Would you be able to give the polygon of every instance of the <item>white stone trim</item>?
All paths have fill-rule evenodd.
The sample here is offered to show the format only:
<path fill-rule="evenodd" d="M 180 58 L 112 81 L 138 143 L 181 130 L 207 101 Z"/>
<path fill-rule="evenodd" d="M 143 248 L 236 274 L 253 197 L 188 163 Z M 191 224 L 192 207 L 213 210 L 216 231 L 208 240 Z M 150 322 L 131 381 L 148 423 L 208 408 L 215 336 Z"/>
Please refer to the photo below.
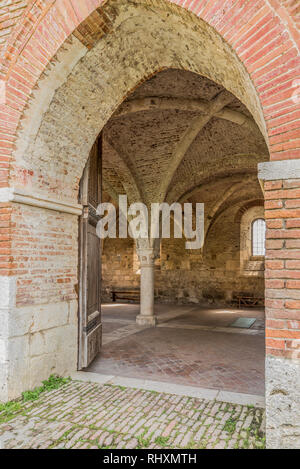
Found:
<path fill-rule="evenodd" d="M 291 160 L 275 161 L 260 163 L 258 165 L 258 176 L 259 180 L 268 181 L 286 179 L 300 179 L 300 159 Z"/>
<path fill-rule="evenodd" d="M 0 202 L 11 202 L 42 208 L 64 213 L 67 213 L 79 216 L 82 214 L 83 206 L 79 204 L 74 204 L 60 200 L 56 199 L 48 198 L 42 195 L 35 193 L 30 194 L 20 189 L 14 188 L 4 188 L 0 190 Z"/>
<path fill-rule="evenodd" d="M 14 307 L 15 305 L 16 287 L 16 278 L 12 276 L 0 276 L 0 311 L 3 310 L 9 310 L 9 309 Z M 0 327 L 0 338 L 2 333 L 2 329 Z"/>
<path fill-rule="evenodd" d="M 73 34 L 72 42 L 64 45 L 64 48 L 58 51 L 57 59 L 47 74 L 39 83 L 39 87 L 35 89 L 31 98 L 29 107 L 26 111 L 22 119 L 22 126 L 16 144 L 16 149 L 14 153 L 14 157 L 18 165 L 26 167 L 26 162 L 24 156 L 27 155 L 30 143 L 35 141 L 36 136 L 41 125 L 41 122 L 51 103 L 56 92 L 66 81 L 69 75 L 78 62 L 84 57 L 88 50 Z"/>
<path fill-rule="evenodd" d="M 221 327 L 211 326 L 189 325 L 184 325 L 180 323 L 164 323 L 156 325 L 157 327 L 164 328 L 192 330 L 196 330 L 225 333 L 251 335 L 264 335 L 264 331 L 262 331 L 255 329 L 247 329 L 235 327 Z M 120 328 L 124 330 L 124 327 Z"/>
<path fill-rule="evenodd" d="M 264 408 L 265 406 L 265 396 L 231 392 L 220 389 L 211 389 L 185 385 L 168 382 L 169 383 L 144 379 L 133 378 L 109 375 L 105 375 L 93 372 L 83 372 L 76 372 L 71 374 L 71 379 L 86 382 L 93 382 L 99 384 L 108 384 L 159 392 L 210 400 L 215 401 L 225 402 L 243 405 L 253 405 L 257 407 Z"/>
<path fill-rule="evenodd" d="M 268 355 L 266 358 L 266 399 L 267 404 L 266 415 L 266 423 L 267 449 L 299 449 L 300 421 L 300 365 L 296 348 L 294 349 L 294 358 L 290 358 L 276 357 Z"/>

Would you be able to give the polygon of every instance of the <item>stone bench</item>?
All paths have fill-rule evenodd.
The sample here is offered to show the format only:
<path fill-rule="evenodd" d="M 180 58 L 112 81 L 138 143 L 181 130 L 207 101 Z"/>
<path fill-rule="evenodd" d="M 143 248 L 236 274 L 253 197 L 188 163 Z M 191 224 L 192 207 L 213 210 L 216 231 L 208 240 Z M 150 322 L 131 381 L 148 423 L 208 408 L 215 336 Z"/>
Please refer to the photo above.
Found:
<path fill-rule="evenodd" d="M 265 301 L 264 297 L 256 297 L 251 295 L 239 294 L 238 294 L 233 296 L 232 303 L 233 305 L 237 305 L 239 308 L 244 307 L 264 307 L 265 305 Z"/>
<path fill-rule="evenodd" d="M 111 290 L 111 294 L 112 300 L 114 303 L 118 299 L 131 301 L 135 301 L 139 302 L 140 300 L 140 289 L 127 287 L 123 287 L 125 288 L 115 288 Z"/>

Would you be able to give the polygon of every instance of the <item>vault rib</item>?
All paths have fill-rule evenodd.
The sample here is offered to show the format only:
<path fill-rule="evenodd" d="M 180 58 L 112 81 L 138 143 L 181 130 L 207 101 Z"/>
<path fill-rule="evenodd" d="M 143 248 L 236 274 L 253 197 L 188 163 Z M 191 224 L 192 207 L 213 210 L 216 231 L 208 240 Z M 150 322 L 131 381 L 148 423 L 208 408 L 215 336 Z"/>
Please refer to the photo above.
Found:
<path fill-rule="evenodd" d="M 192 120 L 191 124 L 184 133 L 174 151 L 171 157 L 168 171 L 165 178 L 162 182 L 158 192 L 158 200 L 164 201 L 170 184 L 176 171 L 183 159 L 186 153 L 199 133 L 215 114 L 220 111 L 235 98 L 227 91 L 223 91 L 218 96 L 208 103 L 207 111 L 205 115 L 198 116 Z"/>
<path fill-rule="evenodd" d="M 104 141 L 113 150 L 113 154 L 112 158 L 114 158 L 116 162 L 116 166 L 115 169 L 118 175 L 126 193 L 131 201 L 143 201 L 143 194 L 137 180 L 137 177 L 132 166 L 126 157 L 115 146 L 113 142 L 110 138 L 106 133 L 103 137 Z"/>
<path fill-rule="evenodd" d="M 124 102 L 114 114 L 111 118 L 117 118 L 136 113 L 141 112 L 155 110 L 178 110 L 188 112 L 198 112 L 206 115 L 211 104 L 208 100 L 162 97 L 157 97 L 153 96 L 153 97 L 140 98 Z M 258 128 L 254 120 L 242 113 L 231 109 L 225 106 L 223 109 L 215 113 L 214 117 L 226 120 L 248 128 L 253 131 L 257 132 Z"/>

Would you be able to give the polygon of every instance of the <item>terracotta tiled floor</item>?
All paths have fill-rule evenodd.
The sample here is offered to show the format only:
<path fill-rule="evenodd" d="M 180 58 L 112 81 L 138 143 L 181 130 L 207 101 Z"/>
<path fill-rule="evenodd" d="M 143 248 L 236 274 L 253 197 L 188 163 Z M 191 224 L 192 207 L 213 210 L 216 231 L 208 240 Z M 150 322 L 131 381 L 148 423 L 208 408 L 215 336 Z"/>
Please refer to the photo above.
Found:
<path fill-rule="evenodd" d="M 138 309 L 138 305 L 109 305 L 103 307 L 103 313 L 104 335 L 117 332 L 119 336 L 116 340 L 113 338 L 103 346 L 100 356 L 93 362 L 88 371 L 145 379 L 149 379 L 187 385 L 253 394 L 264 394 L 264 356 L 263 311 L 255 310 L 207 309 L 196 307 L 161 305 L 156 306 L 157 314 L 159 321 L 159 327 L 141 330 L 136 328 L 129 335 L 122 337 L 122 332 L 129 324 L 133 325 Z M 212 330 L 201 330 L 202 326 L 215 327 L 229 327 L 235 319 L 242 316 L 258 318 L 252 327 L 252 335 L 242 334 L 240 330 L 235 333 L 219 332 Z M 172 314 L 177 317 L 170 318 Z"/>

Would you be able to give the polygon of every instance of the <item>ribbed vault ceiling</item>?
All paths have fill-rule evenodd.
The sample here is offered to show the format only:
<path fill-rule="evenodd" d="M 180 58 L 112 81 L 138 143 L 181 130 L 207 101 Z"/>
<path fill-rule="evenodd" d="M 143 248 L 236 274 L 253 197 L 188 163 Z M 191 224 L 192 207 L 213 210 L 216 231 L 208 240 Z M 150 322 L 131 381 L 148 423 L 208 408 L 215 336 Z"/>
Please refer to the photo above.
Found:
<path fill-rule="evenodd" d="M 206 203 L 207 216 L 212 212 L 215 216 L 232 203 L 237 204 L 237 210 L 243 203 L 263 197 L 257 178 L 257 163 L 268 160 L 268 149 L 264 139 L 246 107 L 232 95 L 227 92 L 219 85 L 194 73 L 169 69 L 159 73 L 138 87 L 119 108 L 104 128 L 103 135 L 103 180 L 106 199 L 115 199 L 118 194 L 127 194 L 130 202 L 139 200 L 149 204 L 153 202 L 161 202 L 163 198 L 170 202 L 192 200 Z"/>

